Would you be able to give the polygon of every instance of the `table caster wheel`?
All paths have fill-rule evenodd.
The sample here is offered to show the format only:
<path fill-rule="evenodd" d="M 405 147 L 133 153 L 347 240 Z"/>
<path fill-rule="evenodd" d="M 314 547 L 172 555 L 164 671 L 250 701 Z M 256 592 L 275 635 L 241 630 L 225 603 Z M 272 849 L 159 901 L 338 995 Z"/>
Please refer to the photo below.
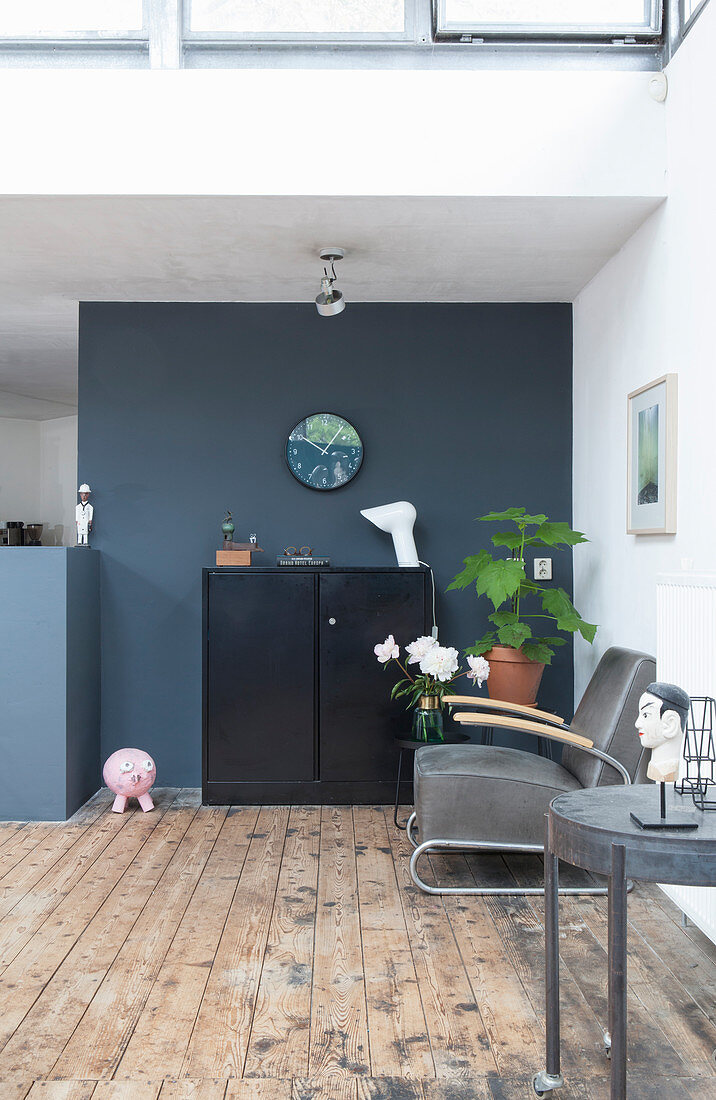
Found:
<path fill-rule="evenodd" d="M 550 1097 L 554 1089 L 559 1087 L 564 1083 L 561 1074 L 555 1075 L 549 1074 L 545 1071 L 540 1071 L 532 1077 L 532 1095 L 538 1097 Z"/>

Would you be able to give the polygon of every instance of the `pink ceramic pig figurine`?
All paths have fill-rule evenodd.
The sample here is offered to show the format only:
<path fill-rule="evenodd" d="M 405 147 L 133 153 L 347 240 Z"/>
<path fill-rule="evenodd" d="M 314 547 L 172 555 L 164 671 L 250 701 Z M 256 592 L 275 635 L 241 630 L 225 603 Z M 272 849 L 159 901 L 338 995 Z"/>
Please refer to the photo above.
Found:
<path fill-rule="evenodd" d="M 154 809 L 154 804 L 148 792 L 155 782 L 156 776 L 156 767 L 152 758 L 145 752 L 132 748 L 124 748 L 113 753 L 107 760 L 103 769 L 103 777 L 106 784 L 116 795 L 112 808 L 113 812 L 124 813 L 129 797 L 136 797 L 144 812 Z"/>

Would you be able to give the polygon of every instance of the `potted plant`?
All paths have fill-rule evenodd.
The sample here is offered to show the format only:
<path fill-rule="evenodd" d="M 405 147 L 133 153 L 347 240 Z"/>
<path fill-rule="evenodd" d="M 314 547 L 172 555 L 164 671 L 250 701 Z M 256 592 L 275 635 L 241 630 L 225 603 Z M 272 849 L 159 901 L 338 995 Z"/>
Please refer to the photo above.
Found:
<path fill-rule="evenodd" d="M 465 672 L 460 672 L 458 651 L 453 648 L 440 646 L 436 638 L 428 636 L 420 637 L 406 647 L 407 665 L 417 664 L 421 672 L 413 676 L 399 658 L 400 649 L 392 634 L 373 648 L 379 662 L 386 666 L 394 661 L 405 675 L 391 689 L 391 698 L 408 697 L 408 706 L 414 706 L 412 733 L 413 739 L 425 741 L 443 741 L 442 703 L 444 696 L 455 694 L 452 684 L 461 676 L 465 675 L 480 687 L 491 671 L 487 661 L 477 654 L 466 657 L 469 667 Z"/>
<path fill-rule="evenodd" d="M 555 549 L 588 541 L 582 533 L 571 529 L 567 523 L 550 521 L 545 514 L 529 515 L 524 508 L 510 508 L 502 512 L 492 512 L 477 518 L 483 522 L 510 522 L 515 530 L 500 531 L 492 536 L 493 546 L 509 551 L 507 558 L 496 558 L 485 550 L 464 559 L 464 569 L 453 579 L 448 590 L 463 589 L 474 585 L 478 596 L 486 596 L 493 605 L 493 613 L 487 617 L 494 627 L 465 652 L 470 655 L 484 655 L 490 665 L 489 695 L 493 698 L 529 705 L 534 703 L 545 665 L 550 664 L 556 647 L 566 644 L 566 639 L 555 632 L 570 634 L 578 632 L 591 644 L 596 632 L 596 626 L 582 619 L 562 587 L 546 587 L 527 578 L 524 557 L 525 549 L 539 547 Z M 540 630 L 540 620 L 544 620 L 544 630 Z"/>

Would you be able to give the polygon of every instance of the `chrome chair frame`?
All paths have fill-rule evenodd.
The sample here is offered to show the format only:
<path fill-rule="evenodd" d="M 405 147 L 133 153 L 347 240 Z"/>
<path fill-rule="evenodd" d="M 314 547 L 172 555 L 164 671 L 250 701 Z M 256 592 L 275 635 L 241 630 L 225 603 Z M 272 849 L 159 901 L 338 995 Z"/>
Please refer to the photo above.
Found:
<path fill-rule="evenodd" d="M 417 869 L 420 858 L 429 852 L 460 851 L 508 851 L 544 854 L 544 845 L 517 845 L 504 842 L 470 841 L 447 839 L 432 839 L 419 844 L 414 832 L 417 815 L 415 811 L 410 815 L 406 825 L 407 836 L 414 848 L 410 861 L 410 874 L 413 881 L 423 892 L 434 895 L 487 896 L 544 896 L 544 887 L 453 887 L 429 886 L 420 876 Z M 631 785 L 631 776 L 619 761 L 596 748 L 579 745 L 579 749 L 598 758 L 618 771 L 624 785 Z M 565 896 L 607 896 L 608 886 L 589 887 L 560 887 L 558 893 Z M 560 730 L 569 730 L 568 725 L 551 722 L 554 726 L 559 725 Z M 633 887 L 633 882 L 628 881 L 626 888 L 630 891 Z"/>

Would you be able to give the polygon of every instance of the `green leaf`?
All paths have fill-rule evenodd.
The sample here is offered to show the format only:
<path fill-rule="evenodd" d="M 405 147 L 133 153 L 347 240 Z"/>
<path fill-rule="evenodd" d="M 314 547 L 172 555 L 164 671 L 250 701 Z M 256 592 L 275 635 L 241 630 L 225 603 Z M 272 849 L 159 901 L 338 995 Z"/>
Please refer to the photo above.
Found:
<path fill-rule="evenodd" d="M 476 518 L 480 521 L 487 522 L 495 522 L 505 520 L 516 522 L 522 518 L 525 514 L 525 508 L 510 508 L 501 512 L 491 512 L 483 516 Z"/>
<path fill-rule="evenodd" d="M 542 607 L 555 618 L 558 629 L 573 633 L 578 629 L 580 618 L 563 588 L 546 588 L 542 595 Z"/>
<path fill-rule="evenodd" d="M 540 540 L 546 545 L 553 547 L 563 545 L 572 546 L 589 541 L 582 533 L 571 529 L 566 522 L 558 522 L 544 521 L 534 534 L 534 538 Z"/>
<path fill-rule="evenodd" d="M 532 515 L 528 514 L 524 508 L 510 508 L 502 512 L 492 512 L 477 518 L 481 521 L 486 522 L 497 522 L 505 520 L 514 522 L 520 529 L 527 525 L 541 525 L 547 521 L 546 515 L 542 514 Z"/>
<path fill-rule="evenodd" d="M 496 611 L 488 616 L 489 620 L 499 628 L 508 625 L 514 624 L 518 622 L 518 617 L 516 613 L 512 611 Z"/>
<path fill-rule="evenodd" d="M 495 642 L 497 637 L 496 632 L 489 632 L 481 639 L 476 641 L 473 646 L 468 648 L 464 651 L 466 655 L 480 656 L 491 649 Z"/>
<path fill-rule="evenodd" d="M 510 559 L 496 561 L 492 560 L 481 568 L 475 583 L 478 595 L 485 595 L 492 601 L 495 611 L 503 603 L 514 595 L 525 580 L 524 566 L 522 562 Z"/>
<path fill-rule="evenodd" d="M 404 678 L 396 682 L 391 691 L 390 698 L 393 699 L 402 695 L 405 694 L 406 688 L 405 684 L 412 686 L 411 682 Z"/>
<path fill-rule="evenodd" d="M 583 638 L 591 644 L 593 641 L 596 634 L 597 628 L 596 624 L 591 624 L 580 618 L 579 631 Z"/>
<path fill-rule="evenodd" d="M 501 644 L 517 649 L 519 649 L 523 642 L 532 637 L 532 631 L 528 624 L 516 622 L 511 624 L 506 624 L 498 630 L 498 638 Z"/>
<path fill-rule="evenodd" d="M 586 640 L 591 643 L 596 633 L 596 625 L 588 623 L 582 618 L 573 606 L 566 592 L 561 588 L 545 589 L 542 598 L 542 605 L 545 611 L 554 616 L 558 629 L 571 633 L 579 631 Z"/>
<path fill-rule="evenodd" d="M 491 540 L 494 546 L 498 547 L 503 546 L 513 550 L 519 548 L 522 544 L 522 537 L 519 533 L 507 532 L 500 532 L 492 536 Z"/>
<path fill-rule="evenodd" d="M 483 550 L 477 555 L 473 555 L 464 559 L 465 569 L 455 576 L 449 585 L 447 591 L 458 589 L 463 589 L 476 582 L 485 566 L 493 561 L 492 557 L 487 551 Z"/>
<path fill-rule="evenodd" d="M 524 655 L 533 660 L 541 662 L 548 665 L 551 664 L 553 653 L 550 647 L 545 644 L 543 640 L 537 640 L 525 643 L 522 647 L 522 651 Z"/>

